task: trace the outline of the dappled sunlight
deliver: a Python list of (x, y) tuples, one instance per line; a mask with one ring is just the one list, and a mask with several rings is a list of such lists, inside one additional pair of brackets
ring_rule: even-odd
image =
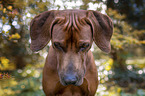
[[(113, 34), (111, 40), (111, 52), (108, 54), (102, 52), (94, 43), (90, 49), (93, 53), (98, 73), (99, 84), (98, 89), (95, 96), (145, 96), (145, 50), (145, 18), (144, 20), (145, 12), (145, 8), (144, 6), (145, 0), (84, 0), (0, 0), (0, 96), (44, 96), (42, 85), (42, 72), (47, 54), (52, 42), (50, 41), (47, 46), (40, 51), (36, 52), (32, 52), (30, 48), (31, 41), (30, 36), (30, 27), (32, 18), (41, 13), (45, 11), (52, 10), (76, 9), (87, 10), (91, 10), (98, 11), (109, 16), (112, 20), (114, 28), (113, 29)], [(101, 24), (101, 20), (98, 20), (98, 26), (102, 26)], [(110, 27), (111, 23), (106, 20), (109, 26)], [(103, 31), (107, 37), (108, 34)], [(92, 34), (93, 37), (93, 31)]]

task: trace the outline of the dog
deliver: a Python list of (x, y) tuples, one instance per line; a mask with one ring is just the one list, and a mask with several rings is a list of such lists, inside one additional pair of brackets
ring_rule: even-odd
[(31, 21), (30, 26), (30, 31), (31, 43), (30, 47), (32, 51), (38, 51), (44, 48), (48, 43), (51, 39), (52, 44), (49, 49), (43, 71), (43, 78), (42, 82), (44, 93), (48, 96), (94, 96), (96, 92), (98, 85), (98, 79), (97, 70), (92, 53), (90, 50), (91, 46), (93, 42), (94, 41), (97, 46), (103, 51), (107, 53), (109, 53), (111, 49), (110, 42), (111, 36), (112, 38), (113, 28), (113, 24), (111, 20), (108, 16), (101, 13), (97, 11), (87, 10), (49, 10), (51, 11), (46, 11), (38, 15)]

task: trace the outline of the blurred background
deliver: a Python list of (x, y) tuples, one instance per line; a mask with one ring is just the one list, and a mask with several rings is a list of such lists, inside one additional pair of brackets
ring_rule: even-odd
[(30, 49), (30, 42), (31, 42), (29, 34), (30, 22), (35, 16), (44, 11), (51, 10), (75, 9), (92, 10), (97, 10), (104, 14), (109, 15), (113, 21), (114, 25), (114, 31), (113, 36), (111, 41), (112, 49), (111, 54), (106, 54), (102, 52), (94, 44), (91, 49), (93, 52), (98, 70), (99, 74), (98, 72), (100, 82), (99, 87), (97, 91), (96, 96), (145, 96), (145, 0), (0, 0), (0, 96), (44, 96), (41, 83), (42, 81), (42, 71), (44, 64), (45, 58), (47, 54), (50, 44), (38, 53), (33, 53)]

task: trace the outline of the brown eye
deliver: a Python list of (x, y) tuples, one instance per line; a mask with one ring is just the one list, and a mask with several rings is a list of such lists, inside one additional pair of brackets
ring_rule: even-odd
[(84, 44), (80, 44), (80, 51), (84, 51), (90, 46), (89, 43), (82, 43)]
[(54, 47), (59, 50), (63, 51), (63, 49), (62, 45), (58, 42), (54, 42)]

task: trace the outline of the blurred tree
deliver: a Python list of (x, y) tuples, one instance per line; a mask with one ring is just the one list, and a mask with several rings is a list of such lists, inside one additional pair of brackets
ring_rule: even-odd
[[(143, 48), (139, 54), (136, 49), (141, 49), (142, 45), (145, 44), (144, 37), (145, 31), (145, 20), (144, 16), (145, 12), (145, 5), (144, 7), (145, 0), (0, 0), (0, 75), (0, 79), (8, 77), (8, 82), (6, 79), (0, 80), (0, 93), (5, 96), (22, 95), (30, 96), (35, 95), (43, 96), (43, 93), (41, 83), (41, 74), (40, 65), (37, 65), (40, 55), (46, 52), (46, 49), (36, 54), (34, 54), (30, 51), (29, 46), (30, 41), (29, 34), (29, 24), (33, 17), (38, 14), (44, 11), (51, 9), (66, 9), (70, 6), (67, 4), (71, 4), (74, 9), (78, 8), (86, 10), (90, 7), (94, 10), (102, 11), (102, 9), (105, 10), (108, 15), (112, 18), (114, 25), (114, 33), (111, 42), (112, 46), (111, 57), (106, 59), (107, 56), (97, 49), (94, 50), (95, 54), (95, 60), (97, 57), (96, 63), (98, 67), (98, 74), (100, 82), (99, 88), (103, 91), (98, 90), (98, 96), (104, 96), (102, 95), (111, 96), (117, 96), (121, 95), (124, 96), (128, 96), (128, 92), (127, 94), (123, 93), (123, 87), (127, 87), (128, 91), (133, 93), (137, 90), (136, 94), (129, 96), (144, 96), (145, 92), (140, 88), (145, 88), (145, 75), (142, 69), (136, 68), (139, 63), (140, 59), (137, 59), (138, 57), (144, 58), (144, 50)], [(17, 69), (18, 68), (23, 68), (23, 70), (19, 69), (15, 71), (11, 79), (8, 74), (4, 74), (1, 71), (6, 70), (15, 69), (15, 65)], [(127, 65), (128, 59), (133, 61), (133, 65)], [(74, 6), (77, 1), (79, 1), (83, 4), (79, 6)], [(140, 68), (144, 68), (145, 64), (142, 64)], [(108, 92), (109, 87), (113, 92)], [(119, 95), (114, 94), (116, 91)], [(103, 3), (107, 5), (107, 11), (106, 7)], [(23, 67), (27, 64), (28, 64), (24, 69)], [(113, 86), (117, 84), (115, 83), (119, 84), (115, 87)], [(36, 66), (31, 65), (36, 63)], [(112, 80), (114, 82), (108, 82)], [(103, 9), (102, 5), (105, 7)]]
[[(112, 68), (115, 73), (111, 79), (112, 79), (118, 82), (116, 83), (118, 84), (122, 87), (129, 87), (129, 90), (130, 89), (132, 85), (130, 85), (131, 83), (139, 83), (138, 86), (140, 89), (143, 85), (145, 88), (145, 84), (142, 82), (145, 81), (145, 78), (139, 75), (134, 72), (129, 70), (127, 67), (126, 60), (130, 58), (135, 58), (137, 59), (136, 55), (137, 53), (135, 51), (137, 47), (141, 48), (141, 46), (145, 44), (145, 40), (141, 40), (140, 37), (141, 36), (145, 34), (145, 30), (140, 30), (131, 26), (128, 22), (124, 21), (126, 17), (126, 15), (118, 13), (118, 11), (117, 10), (113, 10), (110, 8), (106, 11), (108, 15), (112, 18), (114, 26), (114, 33), (111, 42), (112, 46), (111, 57), (113, 60), (113, 64)], [(143, 54), (144, 55), (139, 55), (140, 57), (145, 55)], [(133, 91), (136, 89), (132, 89)], [(144, 50), (141, 51), (144, 52)]]
[(83, 4), (83, 5), (80, 6), (80, 9), (87, 10), (89, 6), (88, 7), (88, 3), (91, 1), (89, 0), (82, 0)]
[[(145, 0), (107, 0), (106, 5), (107, 3), (107, 8), (111, 8), (115, 10), (119, 13), (121, 14), (125, 14), (126, 16), (127, 17), (123, 19), (128, 22), (128, 24), (132, 26), (134, 28), (140, 30), (145, 29), (145, 17), (144, 19), (145, 15), (145, 8), (144, 3), (145, 5)], [(145, 31), (143, 34), (138, 36), (140, 40), (145, 40)], [(144, 45), (140, 47), (141, 50), (141, 47), (143, 52), (141, 53), (145, 53), (145, 49), (144, 51), (145, 45)]]
[(126, 22), (123, 20), (127, 17), (124, 15), (119, 14), (116, 10), (109, 9), (108, 8), (107, 13), (110, 17), (112, 17), (114, 25), (114, 32), (113, 37), (111, 42), (112, 44), (111, 58), (112, 57), (114, 61), (114, 66), (115, 68), (119, 68), (123, 70), (126, 70), (126, 59), (128, 59), (128, 57), (132, 56), (134, 52), (133, 53), (134, 49), (132, 48), (135, 48), (139, 46), (141, 47), (142, 44), (145, 44), (145, 42), (139, 39), (140, 36), (144, 34), (145, 30), (138, 30), (131, 26)]
[[(141, 56), (145, 54), (141, 54), (145, 52), (144, 47), (142, 48), (143, 44), (144, 46), (145, 34), (145, 17), (145, 5), (144, 7), (145, 0), (107, 0), (106, 2), (108, 10), (111, 8), (117, 11), (111, 12), (109, 11), (108, 13), (109, 15), (114, 14), (112, 17), (115, 25), (114, 33), (116, 34), (118, 32), (116, 31), (121, 32), (115, 36), (119, 35), (118, 36), (118, 37), (123, 34), (123, 39), (125, 39), (124, 37), (126, 36), (129, 38), (124, 41), (125, 42), (129, 42), (130, 40), (130, 43), (124, 45), (124, 43), (119, 43), (117, 44), (123, 47), (121, 52), (118, 52), (118, 50), (115, 51), (113, 47), (112, 56), (112, 58), (119, 64), (123, 66), (117, 66), (120, 68), (126, 69), (125, 64), (124, 66), (126, 59), (125, 61), (125, 57), (129, 57), (131, 53), (137, 54), (138, 54)], [(140, 46), (139, 48), (142, 49), (141, 53), (136, 53), (138, 52), (134, 51), (137, 47), (137, 46)], [(134, 42), (135, 46), (136, 45), (136, 47), (130, 46), (131, 42)], [(118, 38), (119, 41), (123, 40), (122, 39)], [(123, 18), (119, 18), (119, 17), (123, 16)], [(126, 45), (128, 45), (128, 47), (126, 48)], [(115, 14), (119, 13), (117, 14), (119, 15), (115, 15)], [(140, 42), (137, 41), (138, 39)], [(128, 49), (129, 50), (125, 50), (127, 49)], [(124, 22), (125, 21), (127, 22)], [(122, 23), (124, 24), (121, 24)], [(136, 41), (136, 44), (135, 43)]]
[(111, 8), (118, 11), (119, 13), (127, 15), (126, 16), (126, 18), (124, 18), (125, 20), (135, 28), (141, 29), (145, 29), (145, 17), (144, 19), (145, 15), (145, 8), (144, 3), (145, 5), (145, 0), (107, 0), (107, 7), (110, 8)]
[[(5, 57), (9, 59), (11, 64), (13, 63), (16, 67), (17, 68), (22, 68), (27, 64), (31, 64), (36, 63), (38, 59), (37, 59), (39, 54), (32, 54), (29, 48), (29, 31), (29, 26), (28, 26), (32, 17), (40, 12), (48, 10), (50, 3), (49, 1), (41, 0), (30, 0), (32, 1), (24, 0), (3, 0), (1, 1), (0, 2), (0, 41), (0, 57)], [(2, 65), (2, 62), (1, 63)]]

